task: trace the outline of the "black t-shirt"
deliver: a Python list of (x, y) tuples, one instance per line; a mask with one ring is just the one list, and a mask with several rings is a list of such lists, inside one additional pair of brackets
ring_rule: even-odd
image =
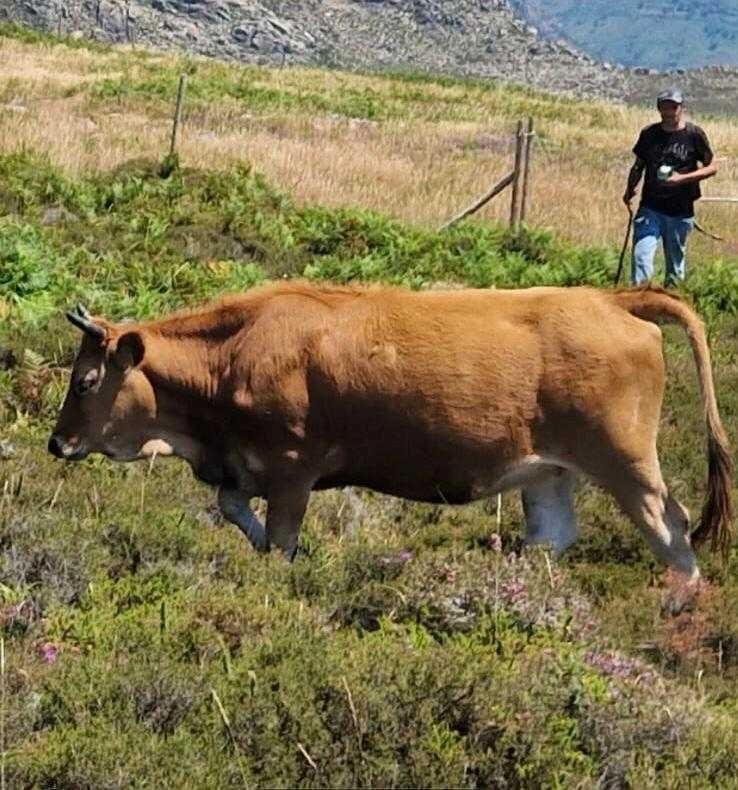
[(662, 165), (670, 165), (677, 173), (688, 173), (698, 169), (698, 161), (707, 166), (712, 162), (713, 154), (705, 132), (700, 127), (687, 122), (685, 128), (677, 131), (666, 132), (659, 122), (643, 129), (633, 150), (634, 154), (646, 163), (645, 179), (641, 199), (641, 205), (667, 215), (684, 218), (694, 216), (694, 202), (702, 195), (698, 182), (676, 186), (666, 186), (657, 179), (657, 170)]

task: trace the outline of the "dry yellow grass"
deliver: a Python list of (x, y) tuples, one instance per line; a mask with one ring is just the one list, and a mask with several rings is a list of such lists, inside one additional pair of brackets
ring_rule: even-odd
[[(406, 83), (388, 77), (352, 75), (326, 71), (290, 69), (260, 71), (254, 84), (299, 96), (307, 94), (334, 98), (347, 91), (366, 91), (393, 110), (388, 121), (364, 121), (324, 112), (317, 114), (294, 110), (259, 112), (231, 98), (187, 107), (179, 149), (181, 161), (193, 167), (217, 168), (238, 160), (250, 160), (274, 185), (292, 194), (296, 200), (337, 206), (360, 205), (415, 223), (433, 227), (477, 197), (511, 168), (513, 120), (518, 110), (532, 108), (540, 137), (536, 148), (530, 224), (549, 228), (577, 243), (619, 245), (627, 216), (620, 200), (632, 158), (629, 153), (639, 129), (655, 119), (655, 113), (629, 107), (533, 97), (500, 87), (491, 91), (462, 84)], [(160, 101), (91, 99), (85, 87), (98, 80), (124, 74), (133, 78), (156, 65), (171, 66), (176, 60), (163, 56), (141, 57), (123, 49), (103, 54), (57, 46), (34, 46), (0, 38), (0, 152), (28, 149), (46, 153), (52, 161), (70, 173), (112, 168), (134, 157), (160, 157), (168, 150), (170, 105)], [(707, 194), (738, 195), (738, 121), (706, 120), (704, 124), (722, 161), (720, 174), (703, 189)], [(727, 236), (734, 235), (738, 205), (701, 204), (698, 217), (705, 225)], [(504, 220), (509, 213), (507, 193), (479, 213), (479, 218)], [(696, 238), (695, 253), (720, 254), (722, 246), (704, 238)], [(201, 68), (227, 70), (239, 67), (210, 65)]]

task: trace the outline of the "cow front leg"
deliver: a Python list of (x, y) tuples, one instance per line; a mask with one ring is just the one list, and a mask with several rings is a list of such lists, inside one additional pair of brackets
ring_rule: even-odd
[(240, 530), (244, 533), (254, 548), (258, 551), (266, 551), (268, 547), (266, 532), (264, 527), (249, 506), (249, 498), (248, 494), (238, 489), (221, 486), (218, 495), (218, 504), (225, 518), (238, 526)]
[(290, 562), (294, 559), (297, 548), (299, 530), (307, 505), (311, 489), (311, 485), (306, 484), (292, 480), (286, 480), (269, 487), (266, 526), (266, 538), (268, 547), (276, 546), (280, 548)]

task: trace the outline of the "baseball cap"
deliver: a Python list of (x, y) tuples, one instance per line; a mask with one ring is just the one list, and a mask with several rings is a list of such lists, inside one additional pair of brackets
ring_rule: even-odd
[(657, 106), (663, 101), (671, 101), (681, 105), (684, 103), (684, 98), (682, 93), (679, 89), (672, 88), (661, 92), (657, 97)]

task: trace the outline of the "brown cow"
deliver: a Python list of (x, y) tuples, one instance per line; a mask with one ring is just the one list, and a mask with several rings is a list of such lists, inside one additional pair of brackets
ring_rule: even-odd
[[(67, 317), (85, 332), (59, 419), (48, 448), (57, 457), (78, 461), (95, 451), (122, 462), (167, 453), (187, 459), (198, 478), (218, 487), (221, 510), (262, 550), (274, 544), (293, 557), (308, 497), (312, 489), (356, 485), (407, 498), (436, 503), (465, 503), (509, 488), (521, 488), (529, 543), (549, 543), (560, 553), (577, 538), (572, 493), (576, 474), (584, 474), (613, 495), (662, 561), (695, 581), (699, 574), (688, 534), (688, 513), (668, 492), (661, 476), (656, 441), (665, 377), (659, 320), (681, 323), (689, 337), (697, 367), (708, 436), (708, 493), (700, 524), (692, 538), (713, 538), (713, 546), (728, 547), (731, 524), (731, 460), (718, 414), (704, 329), (691, 309), (674, 295), (652, 288), (612, 291), (589, 288), (412, 292), (378, 287), (349, 288), (289, 283), (259, 289), (157, 321), (117, 325), (78, 310)], [(248, 506), (256, 495), (269, 501), (265, 531)]]

